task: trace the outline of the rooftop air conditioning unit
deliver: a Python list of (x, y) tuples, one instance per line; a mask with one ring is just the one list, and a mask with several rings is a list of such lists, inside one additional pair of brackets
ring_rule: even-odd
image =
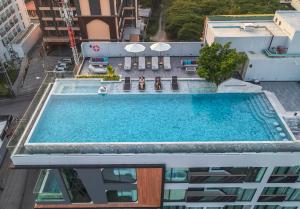
[(254, 24), (252, 23), (244, 23), (241, 27), (241, 29), (245, 31), (250, 32), (254, 30)]

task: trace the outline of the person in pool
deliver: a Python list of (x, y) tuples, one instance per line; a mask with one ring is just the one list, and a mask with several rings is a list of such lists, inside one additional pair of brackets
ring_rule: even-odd
[(145, 79), (142, 75), (139, 79), (139, 88), (140, 90), (144, 90), (145, 88)]
[(161, 90), (161, 83), (159, 78), (156, 78), (155, 81), (155, 89), (157, 90)]

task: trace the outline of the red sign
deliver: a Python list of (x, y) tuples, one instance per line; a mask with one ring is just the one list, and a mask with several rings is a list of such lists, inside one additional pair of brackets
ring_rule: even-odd
[(97, 45), (93, 45), (92, 47), (93, 51), (98, 52), (100, 51), (100, 47)]

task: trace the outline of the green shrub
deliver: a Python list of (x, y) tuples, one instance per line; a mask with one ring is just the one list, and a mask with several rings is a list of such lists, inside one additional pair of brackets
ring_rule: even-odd
[(120, 80), (120, 76), (115, 74), (111, 76), (107, 74), (93, 74), (89, 75), (77, 75), (76, 78), (92, 78), (103, 79), (105, 81), (116, 81)]

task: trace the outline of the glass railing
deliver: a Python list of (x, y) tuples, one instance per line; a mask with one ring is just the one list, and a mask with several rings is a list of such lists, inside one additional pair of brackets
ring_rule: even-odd
[(60, 202), (64, 201), (63, 195), (60, 189), (57, 181), (55, 175), (50, 171), (52, 170), (41, 170), (41, 172), (39, 176), (33, 193), (34, 193), (36, 202)]
[[(14, 154), (28, 154), (24, 147), (24, 143), (37, 117), (40, 110), (41, 110), (42, 105), (46, 100), (48, 94), (49, 94), (53, 84), (56, 78), (56, 76), (55, 72), (48, 72), (45, 78), (26, 111), (23, 115), (9, 142), (7, 147), (10, 152), (14, 152)], [(64, 76), (65, 77), (72, 77), (74, 76), (72, 70), (71, 72), (67, 72)]]

